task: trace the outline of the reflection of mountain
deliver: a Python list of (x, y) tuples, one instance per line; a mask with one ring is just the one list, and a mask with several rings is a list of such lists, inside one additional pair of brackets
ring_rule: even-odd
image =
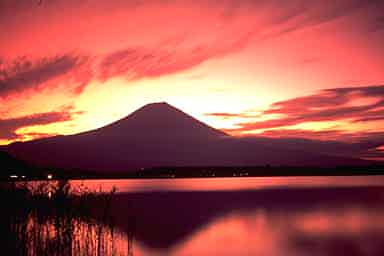
[(18, 158), (43, 166), (51, 166), (69, 169), (79, 169), (101, 171), (121, 171), (134, 170), (141, 167), (166, 166), (246, 166), (270, 164), (275, 165), (323, 165), (327, 166), (365, 164), (362, 160), (332, 156), (319, 153), (315, 150), (296, 149), (289, 145), (270, 143), (252, 139), (238, 139), (227, 135), (206, 125), (166, 103), (155, 103), (144, 106), (130, 115), (116, 122), (96, 130), (69, 136), (60, 136), (23, 143), (15, 143), (7, 147), (8, 151)]
[[(377, 226), (376, 233), (367, 235), (382, 236), (378, 241), (384, 242), (384, 218), (381, 219), (382, 223), (373, 223), (376, 219), (369, 219), (369, 213), (373, 212), (380, 217), (384, 213), (383, 202), (383, 197), (376, 196), (382, 192), (382, 187), (357, 188), (343, 188), (291, 189), (252, 191), (224, 192), (170, 192), (117, 194), (112, 209), (116, 225), (122, 230), (134, 235), (135, 239), (151, 249), (166, 250), (186, 241), (198, 231), (231, 214), (242, 214), (251, 215), (255, 212), (262, 212), (271, 226), (290, 225), (296, 229), (295, 222), (305, 217), (304, 222), (309, 220), (314, 223), (323, 230), (327, 228), (336, 228), (335, 240), (344, 238), (349, 244), (361, 243), (359, 235), (366, 239), (366, 235), (363, 230), (365, 223), (360, 221), (371, 222), (372, 227)], [(289, 242), (308, 254), (310, 249), (305, 247), (305, 238), (309, 236), (304, 232), (295, 231), (294, 234), (284, 233), (293, 230), (280, 230), (284, 236), (294, 236)], [(349, 209), (364, 209), (358, 212), (355, 224), (353, 218), (346, 220), (345, 224), (354, 227), (358, 225), (356, 230), (336, 230), (343, 227), (340, 222), (351, 213)], [(308, 243), (317, 243), (323, 247), (331, 239), (325, 234), (318, 233), (318, 237), (309, 240)], [(328, 223), (318, 222), (319, 213), (324, 214), (323, 222), (332, 220)], [(330, 251), (329, 255), (337, 255)], [(351, 247), (351, 252), (356, 248)]]
[(96, 195), (87, 193), (79, 197), (63, 197), (61, 188), (54, 193), (50, 200), (41, 193), (32, 197), (24, 190), (0, 190), (0, 197), (5, 205), (0, 220), (0, 233), (3, 239), (2, 250), (4, 255), (175, 255), (317, 255), (321, 256), (358, 255), (383, 256), (384, 250), (384, 213), (382, 187), (355, 187), (351, 188), (312, 188), (209, 192), (172, 192), (115, 194), (112, 198), (107, 194)]

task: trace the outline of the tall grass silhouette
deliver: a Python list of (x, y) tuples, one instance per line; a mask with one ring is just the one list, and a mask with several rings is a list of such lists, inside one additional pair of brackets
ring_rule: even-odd
[(132, 255), (132, 237), (116, 229), (110, 214), (111, 201), (116, 189), (107, 193), (99, 191), (91, 191), (83, 186), (71, 187), (69, 181), (63, 180), (61, 181), (47, 181), (16, 183), (9, 183), (0, 187), (0, 197), (2, 201), (0, 224), (0, 234), (3, 239), (2, 255), (26, 255), (30, 256), (51, 255), (96, 255)]

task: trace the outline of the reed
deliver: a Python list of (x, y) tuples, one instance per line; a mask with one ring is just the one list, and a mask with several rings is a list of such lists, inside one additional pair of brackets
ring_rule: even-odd
[(110, 212), (111, 203), (116, 190), (114, 189), (107, 193), (96, 191), (91, 191), (84, 187), (73, 188), (67, 180), (47, 181), (16, 183), (9, 183), (0, 187), (0, 197), (3, 203), (0, 222), (0, 234), (3, 239), (2, 255), (26, 255), (31, 256), (40, 255), (128, 255), (132, 254), (125, 248), (132, 248), (126, 244), (133, 240), (115, 228)]

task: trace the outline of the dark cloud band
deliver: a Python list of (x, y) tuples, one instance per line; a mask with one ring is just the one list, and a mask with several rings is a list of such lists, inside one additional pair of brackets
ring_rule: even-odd
[(38, 113), (19, 117), (4, 119), (0, 119), (0, 139), (10, 140), (13, 139), (17, 139), (21, 137), (15, 132), (20, 128), (22, 128), (37, 125), (45, 125), (55, 123), (68, 121), (73, 120), (74, 116), (78, 115), (83, 113), (82, 112), (74, 111), (72, 107), (64, 107), (58, 111), (47, 112), (43, 113)]

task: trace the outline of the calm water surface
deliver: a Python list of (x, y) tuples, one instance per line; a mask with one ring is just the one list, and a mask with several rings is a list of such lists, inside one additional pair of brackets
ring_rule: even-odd
[[(289, 177), (237, 178), (173, 179), (133, 180), (98, 180), (70, 181), (74, 189), (81, 187), (93, 191), (109, 191), (114, 187), (118, 188), (109, 208), (112, 221), (107, 223), (84, 220), (77, 220), (75, 227), (69, 230), (69, 250), (75, 255), (119, 255), (241, 255), (276, 255), (280, 256), (321, 255), (384, 255), (384, 176), (361, 176), (357, 177)], [(41, 222), (36, 227), (46, 226), (47, 234), (52, 233), (48, 225), (55, 226), (57, 232), (62, 228), (51, 222)]]
[(72, 181), (75, 185), (83, 184), (93, 189), (108, 190), (115, 186), (118, 192), (114, 200), (113, 214), (120, 231), (129, 230), (133, 237), (130, 245), (130, 253), (136, 255), (292, 255), (384, 255), (384, 176), (362, 176), (358, 177), (288, 177), (234, 178), (180, 179), (127, 180), (100, 180)]

